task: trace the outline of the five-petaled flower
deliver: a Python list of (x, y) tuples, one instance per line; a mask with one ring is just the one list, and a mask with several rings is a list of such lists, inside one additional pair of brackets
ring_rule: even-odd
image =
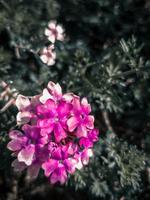
[(36, 177), (40, 169), (43, 169), (45, 175), (50, 181), (53, 184), (57, 182), (63, 184), (67, 181), (68, 174), (73, 174), (78, 169), (80, 169), (89, 162), (89, 158), (93, 155), (93, 145), (98, 139), (99, 132), (94, 126), (94, 118), (91, 114), (91, 107), (86, 98), (79, 99), (81, 98), (71, 93), (63, 94), (60, 85), (49, 81), (47, 88), (43, 90), (42, 94), (30, 98), (19, 95), (16, 101), (16, 105), (18, 108), (19, 112), (17, 116), (17, 124), (22, 125), (21, 130), (14, 130), (9, 133), (9, 136), (11, 140), (8, 144), (7, 148), (14, 152), (13, 155), (17, 158), (13, 161), (12, 165), (17, 171), (21, 171), (27, 168), (29, 176)]
[(45, 34), (50, 42), (55, 43), (56, 39), (57, 40), (63, 41), (64, 39), (64, 31), (61, 25), (57, 25), (56, 22), (57, 21), (50, 21), (48, 25), (48, 28), (45, 29)]
[(54, 65), (55, 63), (56, 56), (56, 52), (54, 50), (54, 45), (49, 45), (51, 46), (46, 47), (45, 46), (41, 52), (40, 57), (43, 63), (47, 64), (48, 65)]

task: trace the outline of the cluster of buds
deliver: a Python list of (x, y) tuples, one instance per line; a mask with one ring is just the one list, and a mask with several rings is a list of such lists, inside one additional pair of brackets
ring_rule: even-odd
[(79, 99), (80, 97), (72, 93), (67, 93), (63, 94), (60, 85), (49, 81), (47, 88), (43, 90), (42, 94), (29, 98), (19, 95), (16, 100), (16, 105), (19, 111), (17, 115), (17, 122), (20, 126), (20, 130), (14, 130), (10, 131), (9, 136), (11, 140), (7, 146), (9, 150), (13, 151), (13, 155), (15, 158), (12, 165), (16, 171), (21, 171), (27, 168), (28, 175), (31, 177), (37, 177), (40, 169), (44, 170), (44, 174), (52, 184), (59, 182), (60, 184), (64, 184), (67, 180), (69, 174), (73, 174), (77, 169), (80, 170), (83, 166), (88, 164), (90, 158), (93, 154), (92, 148), (94, 143), (98, 140), (98, 130), (94, 126), (94, 118), (91, 114), (91, 107), (86, 98)]
[(40, 59), (41, 57), (42, 62), (48, 65), (54, 65), (55, 63), (56, 56), (56, 52), (54, 50), (54, 45), (56, 41), (56, 40), (63, 41), (64, 39), (64, 32), (63, 28), (59, 25), (57, 25), (56, 21), (51, 21), (50, 23), (49, 21), (48, 28), (45, 29), (45, 34), (47, 38), (52, 44), (49, 46), (48, 47), (44, 47), (42, 51), (41, 52)]

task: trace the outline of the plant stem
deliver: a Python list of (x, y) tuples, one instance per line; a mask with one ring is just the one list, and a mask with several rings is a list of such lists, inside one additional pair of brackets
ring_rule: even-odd
[(132, 74), (137, 73), (137, 74), (141, 73), (141, 70), (149, 68), (145, 66), (142, 67), (140, 67), (140, 68), (136, 70), (136, 69), (129, 70), (125, 72), (115, 75), (114, 75), (110, 77), (114, 78), (123, 77), (121, 76), (125, 77)]
[(4, 2), (6, 1), (0, 0), (0, 2), (3, 6), (5, 8), (9, 11), (11, 11), (11, 9), (8, 4), (9, 3)]
[(114, 138), (116, 135), (114, 130), (111, 124), (108, 113), (107, 111), (102, 111), (103, 118), (105, 122), (105, 124), (108, 130), (111, 132), (110, 137), (110, 138)]

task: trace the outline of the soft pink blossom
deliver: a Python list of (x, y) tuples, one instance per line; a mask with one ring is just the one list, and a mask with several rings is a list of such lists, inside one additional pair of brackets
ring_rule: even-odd
[(49, 21), (48, 28), (45, 29), (45, 34), (50, 42), (55, 43), (56, 39), (57, 40), (63, 41), (64, 39), (64, 31), (62, 27), (63, 26), (57, 25), (55, 21), (51, 21), (50, 23)]
[(41, 50), (40, 58), (42, 61), (44, 63), (48, 65), (54, 65), (55, 63), (56, 56), (56, 52), (54, 50), (54, 45), (51, 45), (47, 47), (44, 47), (42, 51)]
[(73, 93), (68, 93), (62, 94), (62, 89), (59, 84), (60, 83), (56, 83), (56, 84), (51, 81), (50, 81), (47, 86), (48, 87), (44, 89), (42, 94), (40, 98), (40, 102), (44, 104), (48, 99), (50, 99), (56, 101), (56, 102), (60, 100), (63, 100), (69, 103), (72, 101), (74, 96)]

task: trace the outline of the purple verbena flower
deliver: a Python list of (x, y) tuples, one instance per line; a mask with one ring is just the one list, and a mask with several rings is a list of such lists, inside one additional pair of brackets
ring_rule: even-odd
[(80, 170), (83, 166), (88, 164), (90, 158), (93, 154), (93, 145), (98, 139), (98, 130), (94, 128), (94, 118), (91, 114), (91, 107), (86, 98), (80, 99), (80, 97), (70, 93), (63, 94), (60, 85), (49, 81), (47, 88), (43, 90), (42, 94), (30, 98), (19, 95), (16, 101), (16, 105), (18, 108), (19, 112), (17, 116), (17, 123), (21, 126), (20, 130), (16, 130), (10, 131), (9, 136), (11, 140), (7, 145), (8, 149), (12, 151), (14, 157), (16, 157), (12, 164), (16, 171), (20, 171), (27, 169), (29, 177), (37, 177), (40, 169), (43, 169), (45, 176), (49, 179), (52, 184), (59, 182), (60, 184), (64, 184), (67, 180), (69, 174), (73, 174), (77, 169)]
[(88, 131), (94, 128), (94, 117), (91, 115), (88, 114), (92, 111), (91, 110), (90, 103), (89, 105), (86, 98), (83, 98), (80, 104), (80, 98), (78, 97), (74, 97), (73, 102), (73, 112), (72, 116), (68, 119), (67, 123), (69, 131), (71, 132), (77, 129), (76, 132), (77, 137), (87, 137)]

